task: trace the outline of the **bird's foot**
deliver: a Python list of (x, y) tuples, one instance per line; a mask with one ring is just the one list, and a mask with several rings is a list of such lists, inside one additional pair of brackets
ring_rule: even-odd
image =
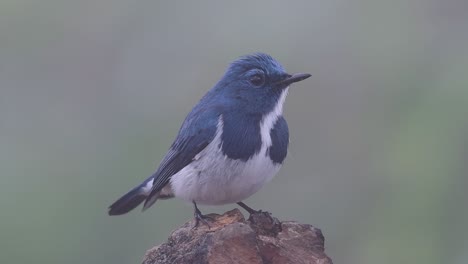
[(206, 215), (202, 215), (199, 211), (197, 214), (197, 211), (194, 215), (195, 223), (193, 227), (193, 229), (195, 229), (199, 226), (200, 222), (205, 225), (210, 229), (211, 227), (208, 221), (206, 220), (213, 220), (210, 216)]
[(196, 229), (199, 225), (201, 221), (204, 225), (206, 225), (210, 229), (211, 227), (207, 220), (213, 220), (212, 217), (211, 217), (207, 215), (203, 215), (199, 209), (198, 208), (195, 202), (193, 202), (194, 206), (194, 215), (195, 223), (192, 229)]

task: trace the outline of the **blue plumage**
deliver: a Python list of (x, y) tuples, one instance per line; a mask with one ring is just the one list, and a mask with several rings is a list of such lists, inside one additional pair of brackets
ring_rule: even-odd
[(289, 130), (286, 121), (283, 117), (280, 117), (271, 131), (272, 145), (269, 149), (269, 156), (273, 162), (281, 164), (284, 160), (287, 154), (287, 150), (289, 142)]
[(290, 84), (309, 78), (310, 74), (287, 74), (281, 65), (267, 54), (258, 53), (239, 58), (230, 65), (222, 78), (199, 102), (186, 117), (176, 138), (155, 173), (109, 207), (109, 215), (115, 215), (127, 213), (144, 201), (144, 209), (150, 207), (156, 200), (177, 197), (193, 202), (195, 206), (195, 214), (197, 221), (203, 218), (195, 203), (215, 204), (237, 203), (251, 212), (255, 211), (240, 202), (257, 191), (277, 173), (286, 156), (289, 139), (288, 125), (282, 115), (283, 106)]
[(221, 139), (222, 139), (222, 150), (223, 154), (232, 159), (247, 161), (252, 156), (260, 151), (262, 142), (260, 132), (260, 127), (261, 115), (245, 115), (241, 112), (231, 111), (223, 115), (224, 127)]

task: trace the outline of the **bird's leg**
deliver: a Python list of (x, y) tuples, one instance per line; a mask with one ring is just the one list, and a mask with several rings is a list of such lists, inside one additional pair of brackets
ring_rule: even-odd
[(242, 202), (238, 202), (237, 204), (244, 209), (250, 214), (252, 214), (261, 213), (263, 211), (259, 210), (258, 211), (251, 208), (244, 203)]
[(208, 222), (204, 219), (212, 219), (209, 216), (203, 215), (196, 205), (195, 201), (192, 201), (192, 202), (194, 206), (194, 210), (195, 226), (193, 228), (199, 227), (198, 226), (200, 221), (204, 224), (208, 226), (210, 229), (210, 226)]

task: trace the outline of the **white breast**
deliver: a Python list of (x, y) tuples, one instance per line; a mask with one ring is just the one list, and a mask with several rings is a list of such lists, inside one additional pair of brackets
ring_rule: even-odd
[(236, 160), (232, 160), (222, 153), (221, 144), (221, 137), (223, 129), (223, 121), (222, 116), (220, 116), (215, 137), (209, 145), (197, 155), (192, 162), (177, 173), (171, 177), (171, 186), (176, 197), (189, 201), (194, 201), (201, 204), (218, 205), (239, 202), (247, 198), (259, 190), (263, 185), (271, 180), (277, 173), (282, 165), (273, 163), (267, 152), (268, 148), (272, 145), (272, 140), (270, 134), (271, 130), (282, 113), (283, 105), (289, 89), (285, 88), (282, 93), (275, 108), (271, 112), (264, 116), (261, 122), (260, 129), (262, 144), (260, 151), (254, 156), (246, 161)]

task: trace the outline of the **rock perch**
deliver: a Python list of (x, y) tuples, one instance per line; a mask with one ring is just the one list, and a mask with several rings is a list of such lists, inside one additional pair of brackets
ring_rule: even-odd
[(210, 228), (201, 222), (198, 228), (193, 229), (193, 220), (186, 223), (181, 227), (173, 232), (166, 242), (147, 251), (142, 264), (202, 264), (206, 263), (213, 264), (304, 264), (332, 264), (332, 260), (324, 253), (324, 237), (319, 229), (307, 224), (301, 224), (291, 221), (281, 222), (267, 213), (254, 214), (247, 221), (237, 208), (222, 215), (212, 214), (208, 215), (214, 220), (210, 221)]

